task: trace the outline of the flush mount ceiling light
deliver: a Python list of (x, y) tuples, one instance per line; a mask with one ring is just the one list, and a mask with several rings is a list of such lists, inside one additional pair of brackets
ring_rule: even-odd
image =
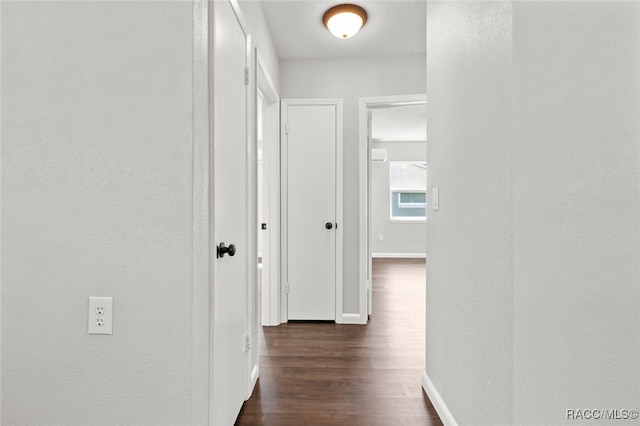
[(323, 23), (332, 34), (337, 37), (343, 39), (349, 38), (356, 34), (367, 21), (367, 13), (362, 7), (352, 4), (342, 4), (333, 7), (326, 11), (323, 17)]

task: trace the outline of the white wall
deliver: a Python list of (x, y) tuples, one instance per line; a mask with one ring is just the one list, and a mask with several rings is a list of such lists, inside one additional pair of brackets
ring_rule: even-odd
[(277, 91), (279, 91), (280, 86), (279, 75), (279, 60), (266, 22), (260, 1), (252, 0), (240, 0), (238, 3), (249, 28), (253, 47), (257, 47), (260, 55)]
[(427, 232), (426, 351), (426, 371), (460, 425), (505, 425), (511, 423), (513, 369), (511, 196), (510, 123), (512, 98), (508, 89), (511, 84), (511, 7), (509, 2), (427, 2), (427, 127), (428, 195), (433, 187), (440, 187), (439, 211), (428, 210)]
[(513, 3), (515, 98), (513, 117), (514, 130), (512, 147), (513, 175), (514, 355), (514, 422), (521, 424), (561, 424), (567, 408), (640, 408), (640, 210), (640, 2)]
[(345, 59), (299, 60), (280, 60), (280, 73), (281, 97), (286, 98), (319, 98), (336, 97), (344, 99), (344, 253), (344, 313), (358, 313), (359, 260), (359, 226), (358, 139), (358, 98), (363, 97), (425, 93), (425, 55), (408, 55), (404, 56), (376, 57)]
[(426, 372), (458, 424), (566, 424), (566, 409), (605, 408), (639, 408), (640, 392), (640, 220), (640, 4), (636, 2), (539, 2), (429, 2), (427, 11), (428, 99), (428, 185), (440, 188), (440, 211), (430, 212), (427, 227), (427, 269)]
[[(201, 375), (192, 370), (207, 352), (194, 353), (194, 307), (192, 297), (192, 237), (193, 65), (193, 3), (187, 2), (2, 2), (2, 420), (9, 424), (185, 424), (201, 417), (196, 412), (195, 385), (208, 380), (206, 363)], [(114, 335), (87, 335), (87, 297), (100, 295), (114, 296)], [(206, 310), (200, 320), (208, 325)]]
[[(371, 200), (371, 234), (370, 245), (373, 254), (425, 254), (425, 243), (426, 223), (404, 223), (390, 222), (390, 206), (389, 165), (390, 161), (426, 161), (426, 142), (375, 142), (371, 143), (374, 149), (387, 149), (387, 162), (372, 162), (370, 171)], [(381, 242), (378, 234), (383, 234), (384, 238)]]

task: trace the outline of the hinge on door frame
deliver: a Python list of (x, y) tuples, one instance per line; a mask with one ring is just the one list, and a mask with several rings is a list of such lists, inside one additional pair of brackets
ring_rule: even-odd
[(289, 286), (288, 282), (285, 286), (285, 290), (286, 294), (289, 294)]
[(246, 334), (245, 337), (245, 352), (250, 352), (251, 350), (251, 336), (250, 334)]
[(244, 70), (244, 81), (245, 85), (249, 85), (250, 79), (250, 71), (249, 67), (245, 67)]
[(287, 135), (289, 134), (288, 123), (285, 123), (285, 134)]

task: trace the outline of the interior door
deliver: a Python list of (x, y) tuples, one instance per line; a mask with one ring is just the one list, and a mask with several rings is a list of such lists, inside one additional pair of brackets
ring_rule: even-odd
[(245, 388), (247, 381), (247, 357), (245, 341), (247, 310), (247, 287), (248, 265), (256, 261), (248, 247), (248, 188), (247, 184), (248, 148), (248, 87), (245, 82), (245, 68), (247, 64), (248, 39), (229, 1), (210, 2), (213, 8), (213, 99), (214, 105), (213, 130), (214, 134), (213, 149), (214, 180), (213, 184), (214, 238), (218, 255), (214, 265), (215, 272), (214, 299), (213, 373), (214, 425), (230, 425), (234, 423), (245, 399)]
[(288, 293), (288, 320), (336, 320), (336, 230), (341, 224), (337, 222), (336, 185), (337, 105), (287, 105), (282, 112), (287, 115), (285, 129), (287, 176), (287, 271)]

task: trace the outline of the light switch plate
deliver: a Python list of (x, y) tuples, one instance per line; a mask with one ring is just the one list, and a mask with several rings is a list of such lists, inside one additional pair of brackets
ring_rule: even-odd
[(89, 297), (88, 328), (88, 334), (102, 334), (113, 335), (113, 297)]
[(434, 187), (432, 191), (433, 195), (432, 196), (432, 209), (435, 211), (439, 209), (439, 188), (435, 187)]

